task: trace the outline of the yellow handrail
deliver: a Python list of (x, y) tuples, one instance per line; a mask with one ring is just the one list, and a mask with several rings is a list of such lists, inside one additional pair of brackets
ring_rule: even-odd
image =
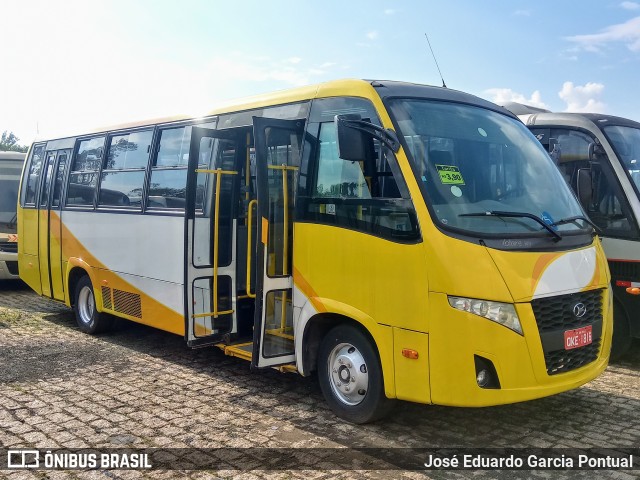
[(213, 307), (214, 318), (218, 318), (218, 274), (217, 276), (219, 259), (218, 260), (219, 246), (218, 238), (219, 232), (219, 216), (220, 194), (219, 196), (222, 176), (219, 171), (216, 177), (216, 191), (215, 196), (214, 219), (213, 253)]
[[(283, 214), (283, 252), (282, 273), (283, 277), (289, 275), (288, 260), (289, 240), (288, 235), (289, 225), (288, 227), (289, 211), (289, 207), (288, 200), (289, 196), (288, 187), (288, 171), (295, 171), (299, 168), (295, 166), (288, 166), (283, 164), (281, 165), (269, 165), (268, 168), (274, 170), (282, 170), (283, 196), (284, 209)], [(283, 291), (281, 297), (281, 320), (280, 329), (284, 332), (286, 328), (286, 308), (288, 299), (288, 295), (286, 291)]]
[[(288, 194), (288, 169), (284, 167), (282, 171), (283, 177), (283, 216), (283, 250), (282, 273), (283, 276), (288, 275), (288, 219), (289, 215)], [(281, 329), (284, 331), (286, 327), (286, 316), (287, 294), (286, 290), (282, 292), (281, 303)], [(287, 166), (283, 165), (281, 166), (285, 167)]]
[(251, 274), (252, 246), (252, 210), (254, 206), (257, 206), (257, 201), (255, 199), (250, 201), (248, 205), (247, 220), (248, 227), (247, 238), (247, 255), (246, 278), (246, 293), (249, 298), (256, 298), (256, 294), (250, 291)]
[(212, 316), (217, 319), (219, 315), (233, 313), (233, 309), (221, 312), (218, 311), (218, 270), (219, 266), (218, 251), (219, 220), (220, 198), (221, 179), (224, 174), (232, 175), (239, 173), (236, 171), (228, 171), (220, 169), (196, 169), (196, 173), (206, 173), (216, 175), (216, 185), (214, 205), (214, 216), (213, 249), (213, 290), (212, 294), (213, 306), (213, 311), (208, 314), (194, 314), (193, 318)]

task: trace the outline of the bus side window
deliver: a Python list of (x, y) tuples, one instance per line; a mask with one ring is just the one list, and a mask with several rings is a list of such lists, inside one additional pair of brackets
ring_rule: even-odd
[(164, 129), (159, 132), (159, 144), (158, 151), (153, 161), (151, 171), (151, 178), (149, 186), (148, 208), (172, 209), (185, 210), (187, 167), (189, 155), (191, 132), (191, 126), (181, 126), (183, 127)]
[(59, 207), (60, 205), (62, 190), (62, 186), (66, 169), (68, 158), (67, 153), (61, 153), (58, 158), (58, 168), (56, 172), (56, 176), (54, 182), (52, 203), (52, 207)]
[(67, 193), (66, 205), (71, 206), (86, 206), (93, 207), (95, 190), (97, 185), (97, 178), (103, 155), (105, 137), (102, 136), (80, 141), (72, 162)]
[(308, 189), (311, 198), (307, 199), (304, 217), (322, 223), (334, 224), (395, 240), (413, 241), (419, 238), (417, 222), (411, 201), (408, 197), (407, 189), (396, 162), (395, 155), (388, 148), (372, 138), (366, 156), (360, 161), (346, 161), (338, 157), (336, 128), (334, 122), (322, 122), (319, 127), (315, 156), (315, 180)]
[(153, 129), (114, 135), (109, 137), (109, 147), (101, 175), (98, 206), (130, 206), (141, 210), (145, 173), (150, 152), (153, 133)]
[(22, 193), (23, 205), (30, 206), (35, 206), (36, 200), (36, 194), (41, 173), (44, 150), (44, 145), (39, 145), (34, 147), (30, 162), (29, 167), (26, 171), (26, 177), (23, 182), (23, 191)]

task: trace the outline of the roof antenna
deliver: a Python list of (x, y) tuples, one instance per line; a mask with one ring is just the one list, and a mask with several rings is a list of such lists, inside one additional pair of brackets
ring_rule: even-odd
[(437, 60), (430, 43), (427, 33), (425, 33), (425, 36), (427, 40), (430, 49), (439, 73), (442, 81), (442, 86), (443, 88), (447, 88), (443, 77), (438, 64)]

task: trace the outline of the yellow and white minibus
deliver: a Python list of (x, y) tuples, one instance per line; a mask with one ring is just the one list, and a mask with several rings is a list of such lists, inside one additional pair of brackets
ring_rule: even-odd
[(601, 244), (580, 206), (546, 152), (518, 118), (492, 103), (454, 90), (390, 81), (341, 80), (257, 97), (212, 111), (204, 118), (173, 118), (128, 125), (33, 143), (23, 175), (18, 219), (20, 275), (36, 292), (74, 307), (79, 329), (92, 334), (107, 329), (113, 315), (182, 335), (191, 347), (215, 345), (229, 355), (249, 360), (254, 368), (271, 367), (317, 375), (328, 404), (341, 417), (356, 424), (372, 421), (387, 413), (393, 399), (455, 406), (485, 406), (528, 400), (575, 388), (598, 376), (607, 366), (612, 333), (609, 273)]
[(25, 153), (17, 152), (4, 152), (0, 153), (0, 280), (9, 279), (19, 279), (18, 266), (17, 221), (17, 208), (18, 190), (20, 179), (20, 173), (23, 168)]

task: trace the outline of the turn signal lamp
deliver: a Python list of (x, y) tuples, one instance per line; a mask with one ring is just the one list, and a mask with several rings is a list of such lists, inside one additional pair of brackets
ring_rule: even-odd
[(405, 357), (409, 359), (418, 359), (419, 357), (419, 352), (415, 350), (406, 348), (402, 350), (402, 355)]

